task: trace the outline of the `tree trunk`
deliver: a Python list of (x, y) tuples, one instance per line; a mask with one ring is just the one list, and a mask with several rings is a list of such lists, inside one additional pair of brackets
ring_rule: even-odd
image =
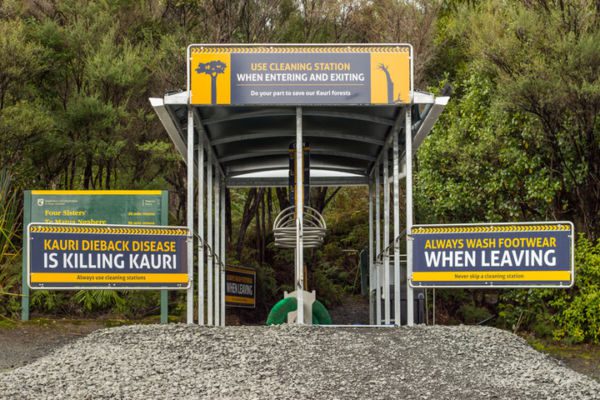
[(276, 189), (276, 193), (278, 200), (280, 211), (290, 206), (287, 190), (286, 188), (281, 188), (277, 187)]
[(225, 192), (225, 205), (226, 209), (225, 213), (226, 225), (227, 229), (226, 230), (226, 242), (227, 244), (226, 249), (232, 242), (232, 226), (231, 203), (231, 196), (230, 189), (226, 187)]
[(272, 189), (270, 187), (267, 191), (267, 203), (268, 219), (268, 223), (269, 227), (272, 227), (273, 221), (272, 215), (273, 211), (273, 210)]
[(111, 189), (111, 181), (112, 167), (111, 169), (112, 160), (108, 160), (106, 166), (106, 172), (105, 187), (108, 191), (109, 190)]
[(244, 206), (244, 210), (240, 227), (236, 248), (236, 252), (238, 261), (240, 261), (246, 232), (252, 220), (256, 213), (256, 209), (258, 206), (259, 199), (262, 195), (264, 191), (264, 188), (257, 189), (252, 187), (249, 192)]
[(256, 248), (258, 256), (259, 264), (264, 262), (262, 255), (262, 237), (261, 214), (261, 205), (263, 202), (263, 196), (261, 195), (257, 200), (257, 205), (255, 214), (256, 236)]
[(91, 182), (92, 184), (92, 162), (93, 160), (91, 155), (87, 155), (86, 158), (86, 165), (84, 171), (84, 189), (88, 190), (90, 187)]

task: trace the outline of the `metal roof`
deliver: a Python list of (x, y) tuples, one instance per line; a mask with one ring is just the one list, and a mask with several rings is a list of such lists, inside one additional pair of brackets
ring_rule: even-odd
[[(291, 106), (264, 107), (208, 106), (194, 106), (195, 128), (195, 138), (203, 138), (207, 149), (211, 152), (229, 186), (287, 186), (288, 146), (295, 141), (296, 129), (296, 108)], [(381, 160), (383, 149), (390, 147), (392, 132), (396, 129), (403, 132), (404, 122), (402, 106), (317, 106), (302, 106), (303, 124), (303, 135), (310, 146), (311, 171), (320, 171), (311, 181), (311, 185), (317, 186), (366, 184), (377, 160)], [(176, 148), (185, 159), (187, 152), (187, 91), (149, 99)], [(413, 103), (413, 150), (417, 149), (429, 132), (448, 101), (448, 97), (435, 97), (428, 93), (415, 92)], [(404, 135), (400, 133), (400, 147), (404, 148)], [(259, 174), (265, 171), (274, 171), (271, 175)]]

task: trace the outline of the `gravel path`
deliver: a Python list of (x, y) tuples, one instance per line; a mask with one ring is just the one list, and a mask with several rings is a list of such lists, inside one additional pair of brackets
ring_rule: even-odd
[(182, 325), (135, 325), (97, 331), (23, 367), (0, 374), (0, 398), (15, 399), (27, 398), (126, 399), (168, 398), (247, 399), (454, 399), (458, 398), (491, 399), (600, 399), (600, 384), (563, 366), (553, 359), (534, 350), (522, 338), (494, 328), (472, 326), (395, 328), (391, 329), (302, 327), (291, 326), (206, 328)]

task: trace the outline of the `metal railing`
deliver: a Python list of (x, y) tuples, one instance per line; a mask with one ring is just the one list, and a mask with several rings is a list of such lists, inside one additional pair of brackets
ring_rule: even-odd
[[(301, 231), (304, 248), (313, 248), (322, 245), (325, 237), (327, 228), (325, 220), (317, 210), (311, 207), (304, 206), (303, 223)], [(294, 205), (281, 211), (274, 221), (273, 229), (276, 246), (286, 248), (296, 248), (296, 236), (297, 232), (296, 221), (296, 210)]]

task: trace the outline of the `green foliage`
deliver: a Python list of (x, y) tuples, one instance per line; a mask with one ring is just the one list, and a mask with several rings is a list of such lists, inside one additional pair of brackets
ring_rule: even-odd
[(431, 138), (424, 143), (420, 150), (418, 160), (418, 173), (415, 186), (419, 222), (465, 222), (534, 220), (545, 216), (548, 202), (552, 200), (556, 190), (556, 184), (550, 179), (547, 169), (542, 168), (541, 161), (535, 150), (528, 150), (528, 143), (532, 134), (530, 118), (518, 113), (509, 114), (494, 110), (491, 105), (498, 93), (491, 78), (477, 68), (471, 68), (464, 79), (455, 83), (455, 91), (460, 99), (451, 101), (435, 127)]
[(594, 244), (582, 235), (577, 240), (575, 259), (575, 286), (570, 289), (543, 289), (513, 290), (505, 292), (501, 295), (501, 304), (499, 309), (500, 322), (503, 326), (514, 330), (525, 329), (530, 329), (541, 337), (551, 337), (577, 343), (587, 341), (596, 343), (600, 342), (600, 240)]
[(18, 192), (11, 182), (11, 176), (6, 169), (0, 169), (0, 267), (13, 261), (20, 254), (20, 236), (18, 235), (21, 215), (21, 210), (19, 201)]
[(9, 263), (5, 263), (0, 266), (0, 316), (5, 316), (11, 318), (15, 318), (19, 315), (21, 304), (20, 292), (21, 282), (21, 264), (19, 259), (13, 259), (13, 261)]
[[(600, 341), (599, 245), (594, 243), (600, 230), (600, 139), (600, 35), (598, 7), (594, 1), (562, 2), (427, 1), (401, 2), (389, 0), (361, 1), (352, 3), (255, 0), (218, 2), (187, 0), (159, 2), (106, 1), (90, 2), (71, 0), (44, 3), (7, 0), (0, 4), (0, 187), (0, 315), (15, 316), (19, 305), (20, 263), (13, 257), (20, 252), (21, 189), (61, 189), (170, 188), (174, 223), (183, 223), (186, 191), (182, 163), (146, 99), (185, 87), (185, 46), (192, 42), (412, 42), (415, 46), (416, 90), (428, 84), (437, 92), (448, 82), (454, 89), (450, 103), (418, 153), (415, 184), (416, 222), (425, 223), (572, 219), (586, 236), (578, 239), (576, 287), (569, 290), (503, 290), (497, 309), (481, 303), (475, 291), (438, 290), (438, 310), (448, 323), (478, 322), (491, 312), (498, 312), (498, 325), (514, 330), (529, 329), (538, 335), (574, 341)], [(324, 247), (305, 253), (310, 287), (326, 305), (337, 304), (345, 294), (357, 293), (358, 253), (368, 245), (366, 188), (345, 188), (337, 194), (324, 213), (329, 228)], [(258, 280), (257, 303), (266, 310), (287, 290), (293, 290), (293, 252), (273, 248), (269, 225), (257, 233), (255, 217), (248, 227), (239, 263), (257, 268)], [(82, 291), (78, 292), (33, 291), (30, 303), (39, 312), (116, 312), (130, 317), (151, 312), (159, 305), (157, 292)], [(248, 190), (231, 191), (232, 233), (240, 225)], [(173, 313), (183, 315), (185, 292), (172, 293)], [(277, 206), (267, 206), (276, 216)]]
[(117, 310), (123, 310), (126, 304), (124, 299), (120, 292), (113, 290), (82, 290), (77, 292), (73, 298), (74, 301), (82, 306), (84, 310), (89, 312), (93, 310), (106, 310), (116, 306)]
[(30, 292), (30, 308), (37, 311), (58, 313), (64, 311), (67, 301), (65, 294), (56, 291), (46, 290), (36, 290)]
[(595, 343), (600, 343), (600, 239), (594, 244), (581, 235), (577, 242), (577, 247), (575, 263), (576, 267), (575, 284), (574, 288), (563, 293), (550, 304), (558, 310), (553, 318), (558, 328), (554, 332), (554, 336), (559, 339), (566, 338), (575, 342), (580, 342), (589, 340)]
[(20, 243), (19, 229), (21, 222), (21, 209), (19, 193), (13, 185), (9, 172), (5, 169), (0, 169), (0, 300), (0, 315), (15, 317), (20, 308), (20, 298), (21, 276), (20, 257), (18, 257), (21, 252)]
[(600, 191), (600, 181), (596, 177), (600, 175), (600, 161), (598, 154), (600, 143), (600, 125), (597, 120), (600, 107), (600, 34), (598, 22), (600, 15), (595, 1), (568, 2), (568, 6), (551, 2), (530, 3), (489, 1), (473, 12), (467, 13), (465, 34), (470, 38), (470, 51), (475, 63), (493, 74), (498, 92), (496, 100), (499, 109), (511, 114), (524, 113), (532, 118), (534, 133), (525, 143), (536, 150), (541, 166), (553, 184), (554, 194), (550, 199), (552, 213), (558, 219), (572, 219), (578, 228), (593, 238), (600, 236), (600, 202), (597, 195)]
[(469, 304), (463, 304), (459, 309), (457, 314), (461, 319), (463, 321), (468, 324), (475, 324), (485, 320), (491, 316), (491, 313), (487, 309), (483, 307), (479, 307)]
[(257, 274), (257, 282), (258, 282), (256, 290), (256, 300), (258, 307), (262, 307), (267, 312), (267, 305), (271, 303), (277, 294), (277, 283), (275, 277), (275, 271), (271, 266), (264, 264), (258, 264), (254, 266)]
[(329, 307), (335, 305), (340, 304), (341, 299), (344, 292), (344, 287), (343, 283), (345, 278), (336, 267), (324, 262), (320, 262), (313, 272), (314, 289), (320, 301)]

